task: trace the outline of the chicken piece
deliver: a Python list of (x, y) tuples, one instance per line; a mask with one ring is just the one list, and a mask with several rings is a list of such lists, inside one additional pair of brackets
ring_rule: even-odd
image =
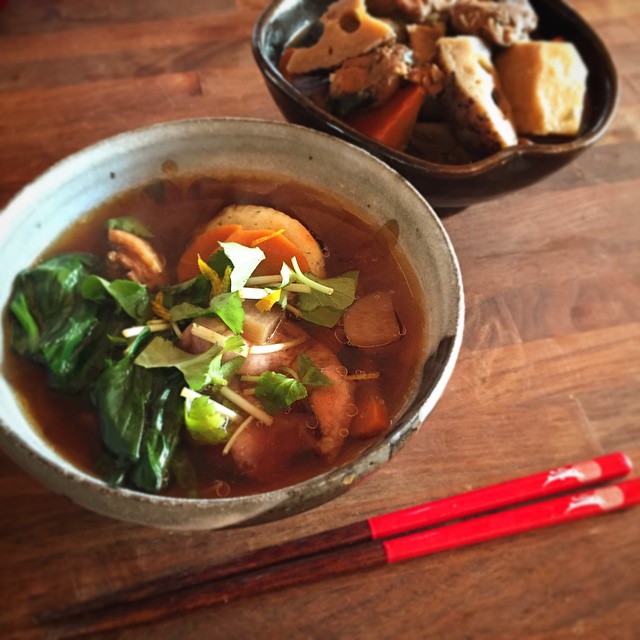
[(488, 42), (503, 46), (509, 46), (514, 43), (525, 42), (529, 40), (529, 34), (537, 27), (538, 19), (537, 15), (527, 0), (463, 0), (456, 3), (451, 7), (450, 16), (451, 22), (455, 31), (466, 34), (480, 37)]
[(503, 148), (517, 144), (518, 140), (516, 132), (510, 118), (510, 107), (502, 92), (499, 80), (491, 60), (490, 52), (487, 47), (480, 39), (473, 36), (442, 37), (438, 42), (436, 62), (445, 74), (441, 99), (446, 111), (448, 119), (456, 136), (467, 149), (481, 156), (489, 155)]
[(316, 451), (329, 460), (335, 458), (341, 448), (348, 431), (353, 414), (355, 382), (345, 379), (346, 370), (334, 352), (326, 346), (315, 340), (291, 323), (283, 322), (272, 340), (283, 342), (299, 336), (306, 336), (306, 341), (291, 348), (268, 354), (250, 354), (241, 367), (240, 374), (258, 375), (267, 370), (277, 371), (285, 367), (292, 367), (298, 355), (305, 353), (318, 368), (332, 381), (331, 385), (308, 388), (308, 400), (318, 424), (314, 444)]
[(380, 47), (368, 53), (348, 59), (330, 76), (330, 97), (334, 100), (351, 101), (355, 103), (364, 103), (373, 108), (383, 105), (396, 93), (400, 86), (402, 79), (406, 77), (410, 70), (410, 50), (405, 45), (393, 45)]
[(353, 417), (355, 383), (345, 378), (346, 370), (334, 353), (320, 342), (313, 341), (305, 346), (304, 351), (315, 365), (332, 381), (333, 385), (310, 388), (309, 393), (309, 399), (312, 410), (318, 421), (320, 436), (315, 445), (318, 452), (328, 460), (334, 459), (341, 449)]
[(241, 473), (262, 483), (267, 483), (278, 478), (292, 463), (296, 457), (313, 450), (313, 437), (306, 425), (306, 419), (304, 414), (292, 414), (280, 414), (271, 425), (263, 425), (254, 422), (240, 433), (233, 444), (230, 453), (234, 461)]
[(225, 208), (207, 225), (206, 229), (225, 225), (238, 224), (247, 229), (270, 229), (274, 231), (284, 229), (284, 236), (296, 246), (306, 257), (311, 273), (321, 278), (326, 277), (324, 254), (318, 243), (306, 227), (296, 219), (280, 211), (268, 207), (253, 205), (232, 205)]
[(125, 270), (128, 278), (152, 288), (156, 288), (166, 284), (165, 261), (146, 240), (134, 234), (118, 229), (108, 229), (108, 240), (115, 248), (107, 254), (107, 261), (115, 268), (121, 268)]

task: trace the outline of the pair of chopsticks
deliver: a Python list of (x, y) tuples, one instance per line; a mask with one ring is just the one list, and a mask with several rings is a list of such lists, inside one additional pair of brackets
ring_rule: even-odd
[[(640, 503), (640, 478), (576, 493), (566, 492), (622, 477), (630, 473), (633, 464), (625, 454), (618, 452), (596, 458), (393, 512), (256, 551), (236, 559), (192, 572), (163, 577), (142, 585), (69, 606), (43, 615), (41, 622), (53, 623), (58, 637), (77, 637), (101, 631), (137, 625), (174, 614), (293, 586), (383, 566), (388, 564), (568, 522), (590, 516), (627, 508)], [(565, 494), (555, 498), (545, 499), (554, 494)]]

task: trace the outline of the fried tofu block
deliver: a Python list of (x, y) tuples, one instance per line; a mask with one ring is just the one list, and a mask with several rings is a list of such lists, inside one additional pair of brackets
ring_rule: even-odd
[(581, 124), (586, 89), (587, 69), (574, 45), (567, 42), (536, 41), (514, 45), (497, 56), (495, 64), (504, 91), (511, 106), (514, 123), (519, 135), (577, 135)]

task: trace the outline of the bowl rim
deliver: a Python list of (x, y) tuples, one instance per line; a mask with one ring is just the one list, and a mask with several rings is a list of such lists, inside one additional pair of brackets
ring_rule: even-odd
[(340, 119), (321, 108), (287, 81), (263, 50), (263, 37), (271, 20), (278, 11), (293, 0), (273, 0), (261, 13), (252, 30), (252, 49), (255, 60), (269, 82), (293, 101), (300, 104), (316, 118), (324, 121), (327, 131), (347, 139), (375, 155), (392, 161), (396, 167), (422, 171), (434, 178), (444, 179), (469, 178), (483, 174), (521, 157), (549, 157), (570, 155), (594, 144), (606, 133), (616, 113), (620, 97), (618, 75), (612, 56), (599, 36), (583, 18), (564, 0), (557, 0), (553, 6), (564, 18), (573, 22), (589, 37), (602, 56), (602, 62), (611, 86), (611, 99), (605, 112), (601, 115), (593, 128), (574, 139), (555, 143), (532, 143), (507, 147), (487, 157), (465, 164), (445, 164), (428, 161), (408, 153), (387, 146), (361, 133)]
[[(333, 489), (329, 497), (334, 497), (345, 490), (354, 482), (368, 475), (374, 469), (367, 469), (369, 465), (379, 466), (377, 459), (388, 460), (410, 434), (419, 428), (439, 400), (453, 372), (461, 347), (464, 327), (465, 303), (461, 271), (456, 253), (443, 224), (424, 197), (400, 174), (381, 160), (358, 146), (329, 134), (296, 124), (266, 119), (235, 117), (180, 118), (122, 132), (95, 142), (59, 160), (19, 190), (0, 212), (0, 236), (19, 221), (23, 203), (28, 204), (32, 192), (36, 192), (43, 181), (55, 181), (57, 174), (63, 175), (67, 168), (82, 162), (85, 156), (119, 147), (118, 143), (149, 134), (160, 136), (164, 132), (177, 128), (193, 126), (224, 126), (229, 122), (241, 127), (280, 128), (287, 131), (295, 131), (309, 139), (322, 139), (325, 143), (339, 148), (347, 146), (355, 153), (366, 156), (380, 169), (391, 174), (420, 201), (446, 248), (446, 255), (454, 276), (451, 288), (457, 296), (451, 339), (444, 357), (445, 363), (420, 402), (407, 407), (389, 432), (367, 449), (356, 459), (296, 484), (265, 492), (234, 497), (206, 498), (187, 498), (145, 493), (131, 489), (111, 487), (101, 479), (78, 468), (60, 454), (54, 459), (34, 449), (7, 423), (4, 416), (0, 415), (0, 441), (3, 451), (23, 467), (17, 457), (28, 456), (35, 465), (37, 471), (29, 470), (46, 485), (52, 487), (39, 472), (53, 474), (54, 479), (62, 483), (77, 482), (90, 487), (105, 496), (163, 510), (193, 510), (206, 512), (210, 517), (214, 512), (223, 514), (227, 505), (246, 506), (268, 504), (276, 508), (280, 503), (277, 498), (287, 499), (305, 496), (311, 486), (327, 483)], [(134, 517), (126, 517), (95, 509), (93, 510), (117, 518), (151, 526), (167, 527), (161, 514), (160, 521), (143, 523)], [(292, 515), (326, 502), (323, 498), (315, 505), (293, 511)], [(253, 522), (241, 522), (224, 526), (247, 526)], [(218, 528), (209, 524), (187, 528)], [(1, 370), (0, 377), (11, 387)], [(62, 490), (53, 489), (59, 493), (67, 493)]]

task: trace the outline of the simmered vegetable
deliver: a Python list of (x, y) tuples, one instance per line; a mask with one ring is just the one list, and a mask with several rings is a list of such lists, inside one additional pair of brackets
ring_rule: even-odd
[[(462, 164), (483, 158), (504, 148), (520, 144), (520, 136), (578, 135), (585, 101), (587, 69), (572, 42), (535, 41), (538, 17), (528, 0), (348, 0), (329, 2), (320, 18), (285, 44), (278, 68), (286, 80), (310, 100), (360, 132), (392, 148), (402, 150), (428, 161), (449, 164)], [(439, 142), (446, 138), (448, 149), (444, 153)]]

